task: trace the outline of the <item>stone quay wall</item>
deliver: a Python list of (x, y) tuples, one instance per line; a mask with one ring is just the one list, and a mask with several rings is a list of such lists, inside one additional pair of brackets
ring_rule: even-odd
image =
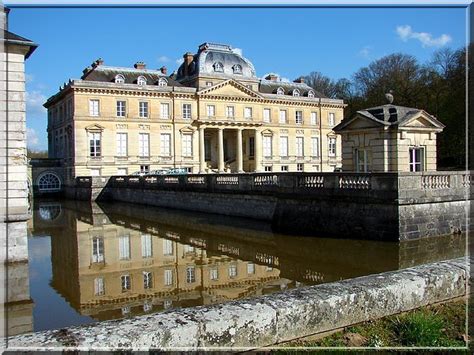
[(470, 227), (470, 202), (473, 196), (471, 174), (455, 172), (426, 172), (422, 173), (388, 173), (366, 174), (342, 173), (273, 173), (186, 175), (178, 176), (115, 176), (108, 178), (100, 177), (96, 178), (84, 177), (77, 178), (75, 186), (66, 188), (66, 196), (86, 200), (108, 200), (128, 202), (171, 208), (251, 218), (270, 221), (274, 230), (279, 232), (334, 237), (399, 241), (467, 232)]
[(343, 327), (463, 296), (467, 294), (469, 266), (467, 257), (447, 261), (432, 263), (401, 270), (388, 272), (331, 283), (296, 289), (264, 296), (208, 306), (175, 310), (127, 319), (101, 322), (95, 324), (9, 337), (10, 350), (40, 350), (66, 348), (87, 350), (100, 347), (101, 349), (114, 348), (139, 350), (148, 348), (174, 350), (207, 349), (255, 349)]

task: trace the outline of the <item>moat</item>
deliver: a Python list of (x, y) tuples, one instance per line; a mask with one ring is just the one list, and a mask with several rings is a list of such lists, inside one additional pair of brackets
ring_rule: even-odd
[(387, 271), (400, 269), (435, 261), (450, 259), (465, 255), (465, 239), (459, 235), (397, 243), (375, 241), (326, 238), (322, 235), (303, 237), (273, 233), (269, 223), (248, 219), (119, 203), (94, 203), (66, 200), (36, 200), (29, 225), (29, 264), (20, 270), (29, 281), (29, 290), (32, 302), (17, 309), (11, 309), (9, 318), (21, 317), (31, 320), (31, 325), (21, 328), (18, 332), (46, 330), (173, 309), (211, 304), (287, 290), (291, 288), (324, 283)]

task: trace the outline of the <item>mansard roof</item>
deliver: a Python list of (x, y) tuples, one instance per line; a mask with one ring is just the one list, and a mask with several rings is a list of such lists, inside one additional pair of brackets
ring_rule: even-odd
[(132, 84), (137, 83), (138, 77), (143, 76), (146, 80), (148, 85), (156, 85), (160, 78), (164, 78), (168, 81), (168, 86), (184, 86), (158, 70), (140, 69), (135, 68), (123, 67), (108, 66), (100, 64), (86, 69), (84, 74), (81, 79), (86, 81), (109, 82), (114, 82), (117, 75), (122, 75), (124, 78), (124, 83)]
[(267, 94), (277, 94), (277, 90), (281, 87), (284, 91), (284, 95), (292, 95), (294, 89), (298, 89), (300, 92), (300, 96), (307, 97), (309, 92), (312, 91), (314, 92), (314, 98), (327, 98), (325, 95), (313, 89), (305, 83), (301, 83), (285, 81), (271, 80), (261, 79), (259, 85), (259, 92)]

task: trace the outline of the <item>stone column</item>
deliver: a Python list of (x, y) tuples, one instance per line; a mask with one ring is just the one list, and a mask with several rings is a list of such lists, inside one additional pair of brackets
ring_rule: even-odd
[(238, 128), (237, 131), (237, 150), (236, 155), (237, 167), (237, 171), (238, 173), (242, 173), (243, 171), (243, 163), (242, 144), (242, 130), (244, 129)]
[(206, 171), (205, 152), (205, 136), (204, 138), (205, 128), (203, 127), (199, 127), (199, 173), (204, 174)]
[(224, 129), (219, 127), (218, 130), (218, 169), (219, 173), (225, 172), (224, 171), (224, 154), (223, 137), (223, 133)]
[(255, 172), (261, 172), (262, 170), (262, 138), (261, 133), (259, 129), (255, 129), (255, 145), (254, 150)]

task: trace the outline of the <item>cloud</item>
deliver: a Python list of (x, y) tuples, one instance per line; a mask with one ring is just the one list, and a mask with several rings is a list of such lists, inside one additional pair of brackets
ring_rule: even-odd
[(438, 37), (434, 38), (431, 33), (423, 32), (414, 32), (409, 24), (402, 26), (397, 26), (396, 31), (399, 37), (402, 41), (406, 42), (410, 39), (414, 39), (419, 40), (423, 47), (441, 47), (447, 44), (452, 40), (451, 36), (444, 34)]
[(371, 55), (372, 46), (364, 46), (358, 53), (359, 56), (365, 58), (365, 59), (369, 59)]
[(34, 75), (32, 74), (25, 74), (25, 78), (26, 84), (29, 84), (33, 82), (34, 80)]
[(36, 131), (32, 128), (27, 127), (27, 144), (30, 148), (38, 146), (39, 142), (39, 138)]
[(43, 106), (43, 105), (46, 101), (46, 96), (41, 93), (41, 92), (37, 90), (33, 90), (31, 91), (27, 91), (26, 94), (26, 105), (27, 115), (38, 115), (43, 114), (47, 111), (46, 110)]
[(162, 63), (166, 63), (170, 61), (170, 58), (166, 56), (160, 56), (157, 58), (158, 62)]

